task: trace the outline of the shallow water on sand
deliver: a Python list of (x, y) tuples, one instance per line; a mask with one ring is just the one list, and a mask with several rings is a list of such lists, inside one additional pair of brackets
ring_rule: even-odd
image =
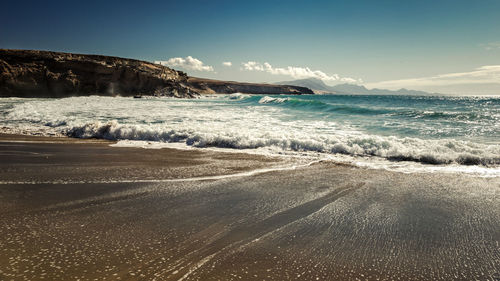
[[(157, 151), (128, 148), (113, 148), (105, 144), (20, 142), (1, 142), (0, 161), (1, 176), (21, 180), (32, 179), (36, 184), (4, 184), (0, 190), (0, 216), (3, 226), (0, 230), (0, 279), (29, 280), (115, 279), (130, 280), (453, 280), (495, 280), (499, 271), (500, 211), (499, 178), (481, 178), (462, 175), (406, 174), (377, 170), (369, 170), (326, 162), (290, 169), (196, 181), (154, 181), (161, 176), (168, 178), (197, 177), (207, 172), (220, 174), (231, 173), (245, 165), (246, 169), (282, 164), (266, 157), (195, 151), (162, 150)], [(78, 180), (82, 176), (82, 181), (59, 184), (58, 179)], [(104, 183), (101, 179), (117, 178), (119, 183)], [(107, 161), (102, 161), (101, 155), (108, 155)]]

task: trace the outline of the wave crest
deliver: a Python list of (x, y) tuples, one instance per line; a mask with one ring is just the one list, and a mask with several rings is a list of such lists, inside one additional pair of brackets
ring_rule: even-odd
[(222, 148), (245, 149), (267, 148), (285, 151), (316, 152), (334, 154), (343, 154), (357, 156), (375, 156), (394, 161), (411, 161), (429, 164), (450, 164), (454, 163), (464, 165), (482, 165), (487, 166), (500, 164), (500, 147), (492, 145), (482, 145), (464, 141), (450, 140), (424, 140), (416, 138), (405, 138), (374, 136), (370, 135), (315, 137), (316, 136), (294, 136), (286, 137), (266, 134), (249, 136), (244, 134), (224, 132), (212, 133), (203, 133), (190, 130), (174, 130), (148, 125), (123, 125), (114, 120), (106, 123), (97, 122), (89, 123), (82, 126), (72, 127), (65, 132), (67, 136), (81, 138), (99, 138), (111, 140), (137, 140), (167, 142), (181, 142), (193, 147), (217, 147)]
[(290, 98), (280, 98), (267, 96), (263, 96), (258, 102), (260, 104), (277, 103), (282, 103), (286, 102), (290, 100)]
[(249, 97), (250, 96), (242, 93), (234, 93), (229, 95), (228, 94), (228, 98), (231, 100), (241, 100), (245, 99)]

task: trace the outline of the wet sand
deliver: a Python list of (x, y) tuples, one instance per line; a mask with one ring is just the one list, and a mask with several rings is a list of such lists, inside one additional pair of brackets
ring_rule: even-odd
[[(0, 280), (308, 280), (500, 280), (500, 178), (480, 178), (455, 174), (405, 174), (380, 170), (369, 170), (327, 162), (306, 165), (289, 160), (237, 153), (168, 149), (152, 150), (110, 147), (106, 141), (0, 135)], [(295, 165), (295, 169), (262, 172), (266, 167), (291, 167)], [(239, 176), (220, 178), (215, 176), (233, 174)]]

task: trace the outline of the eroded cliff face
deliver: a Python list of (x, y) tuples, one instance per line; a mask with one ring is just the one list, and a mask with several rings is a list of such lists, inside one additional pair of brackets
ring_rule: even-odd
[(164, 66), (144, 61), (99, 55), (86, 55), (45, 51), (0, 49), (0, 97), (63, 97), (92, 95), (125, 96), (148, 95), (188, 98), (196, 97), (200, 94), (229, 94), (237, 92), (251, 94), (314, 94), (310, 89), (303, 87), (284, 85), (245, 83), (188, 77), (184, 72), (174, 70)]
[(56, 52), (17, 50), (0, 50), (0, 96), (33, 97), (62, 97), (88, 95), (132, 96), (133, 95), (158, 95), (182, 97), (192, 97), (198, 95), (185, 85), (187, 81), (187, 74), (163, 66), (143, 61), (96, 55), (82, 55)]

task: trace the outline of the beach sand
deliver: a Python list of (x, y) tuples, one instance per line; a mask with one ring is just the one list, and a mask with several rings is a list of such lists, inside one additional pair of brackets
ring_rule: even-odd
[[(149, 149), (111, 147), (109, 141), (0, 135), (0, 280), (318, 280), (500, 280), (500, 179), (475, 177), (457, 174), (421, 173), (408, 174), (359, 168), (325, 161), (307, 165), (294, 159), (276, 158), (240, 153), (228, 153), (205, 150)], [(264, 170), (275, 167), (293, 167), (285, 170)]]

